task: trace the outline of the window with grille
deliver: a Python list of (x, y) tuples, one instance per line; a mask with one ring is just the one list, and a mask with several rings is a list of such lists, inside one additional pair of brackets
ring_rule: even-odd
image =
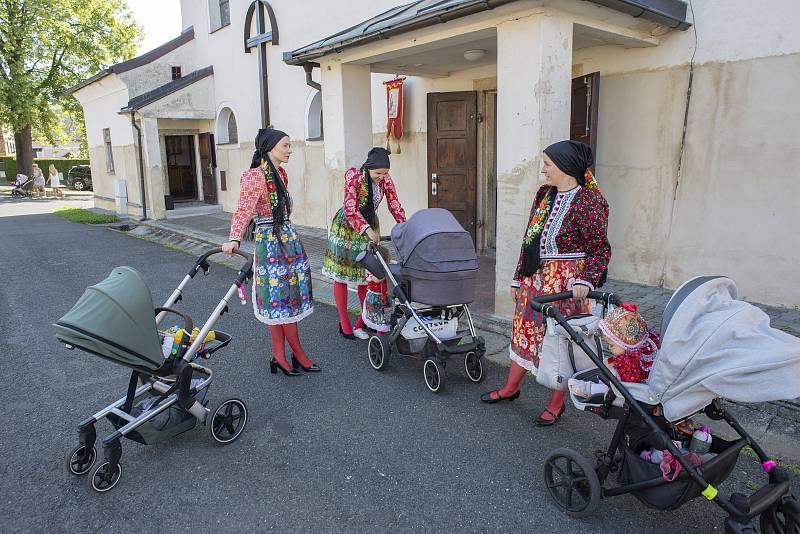
[(171, 69), (171, 75), (173, 81), (182, 77), (182, 68), (179, 66), (172, 66)]

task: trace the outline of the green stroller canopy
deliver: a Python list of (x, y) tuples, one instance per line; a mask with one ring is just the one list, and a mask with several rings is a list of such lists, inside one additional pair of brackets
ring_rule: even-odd
[(129, 367), (148, 370), (157, 370), (164, 363), (159, 336), (155, 321), (154, 307), (150, 291), (140, 273), (131, 267), (116, 267), (105, 280), (93, 286), (88, 287), (76, 304), (55, 324), (56, 336), (60, 341)]

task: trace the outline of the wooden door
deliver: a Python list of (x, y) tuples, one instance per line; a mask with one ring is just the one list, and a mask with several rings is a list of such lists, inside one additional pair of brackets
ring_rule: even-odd
[(209, 133), (203, 133), (199, 135), (199, 148), (200, 162), (202, 177), (204, 202), (210, 204), (217, 204), (217, 199), (216, 182), (214, 176), (214, 171), (212, 163), (212, 152), (213, 148), (211, 144), (211, 137)]
[(597, 130), (600, 72), (594, 72), (572, 80), (570, 139), (582, 142), (591, 146), (596, 158), (597, 150)]
[(176, 200), (196, 200), (197, 196), (193, 144), (193, 138), (189, 136), (164, 136), (169, 190), (169, 194)]
[(472, 92), (428, 93), (428, 206), (448, 209), (471, 235), (474, 241), (476, 237), (477, 149), (477, 92)]

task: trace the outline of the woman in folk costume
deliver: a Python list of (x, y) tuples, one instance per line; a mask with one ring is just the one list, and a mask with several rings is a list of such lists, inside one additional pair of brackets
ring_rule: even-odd
[(354, 331), (347, 310), (347, 284), (357, 285), (359, 299), (362, 309), (367, 291), (366, 271), (355, 258), (366, 249), (370, 241), (378, 245), (380, 241), (380, 229), (376, 211), (382, 200), (386, 198), (389, 210), (397, 223), (405, 222), (405, 213), (398, 198), (394, 184), (389, 174), (390, 163), (388, 151), (380, 146), (370, 150), (364, 163), (360, 169), (351, 168), (345, 173), (344, 205), (335, 214), (329, 230), (327, 246), (323, 260), (322, 274), (334, 280), (334, 296), (340, 319), (339, 334), (349, 339), (370, 337), (364, 329), (365, 323), (360, 315)]
[[(289, 195), (287, 174), (281, 165), (287, 163), (292, 152), (288, 134), (278, 130), (268, 128), (259, 130), (255, 140), (256, 150), (249, 170), (242, 174), (237, 208), (232, 218), (229, 242), (223, 245), (223, 251), (230, 254), (236, 251), (251, 219), (255, 217), (256, 229), (252, 299), (256, 318), (269, 326), (273, 352), (270, 369), (273, 374), (279, 369), (287, 376), (298, 376), (300, 371), (315, 372), (321, 370), (308, 356), (300, 343), (297, 323), (313, 311), (311, 274), (307, 256), (291, 221), (292, 201)], [(293, 352), (291, 364), (287, 361), (284, 342), (289, 344)]]
[[(535, 371), (539, 363), (539, 356), (546, 329), (544, 317), (532, 310), (528, 304), (532, 297), (571, 290), (575, 298), (559, 303), (560, 311), (566, 316), (589, 312), (588, 292), (604, 283), (611, 251), (607, 237), (608, 205), (600, 191), (590, 169), (593, 163), (592, 149), (585, 144), (573, 141), (561, 141), (544, 149), (542, 173), (548, 182), (537, 192), (531, 211), (511, 289), (511, 295), (516, 305), (510, 347), (511, 362), (506, 383), (501, 389), (484, 394), (480, 399), (490, 404), (519, 397), (519, 385), (527, 371)], [(553, 426), (563, 412), (566, 391), (553, 391), (547, 406), (535, 422), (540, 426)]]

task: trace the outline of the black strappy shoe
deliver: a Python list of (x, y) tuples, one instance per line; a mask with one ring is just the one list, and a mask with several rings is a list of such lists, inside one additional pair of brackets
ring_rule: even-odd
[[(515, 393), (507, 397), (503, 397), (499, 395), (499, 390), (494, 390), (483, 394), (480, 398), (481, 401), (489, 404), (501, 402), (506, 401), (512, 402), (520, 396), (520, 390), (518, 389)], [(496, 392), (498, 397), (492, 397), (492, 393)]]
[[(555, 414), (546, 408), (542, 414), (535, 421), (536, 426), (544, 427), (553, 426), (558, 420), (565, 410), (565, 403), (561, 408), (557, 414)], [(545, 413), (550, 415), (554, 418), (550, 419), (546, 419), (541, 416)]]

